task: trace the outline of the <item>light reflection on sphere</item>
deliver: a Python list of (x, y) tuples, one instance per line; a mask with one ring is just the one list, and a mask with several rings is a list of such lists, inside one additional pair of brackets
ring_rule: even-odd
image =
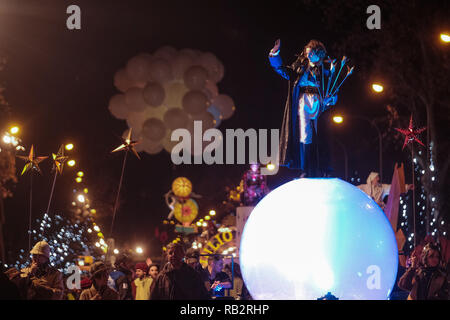
[(398, 263), (398, 251), (395, 236), (390, 224), (381, 208), (368, 196), (356, 187), (339, 179), (300, 179), (289, 182), (274, 190), (261, 200), (252, 212), (245, 225), (240, 244), (240, 262), (245, 283), (254, 299), (316, 299), (330, 292), (340, 300), (351, 299), (387, 299), (395, 282)]

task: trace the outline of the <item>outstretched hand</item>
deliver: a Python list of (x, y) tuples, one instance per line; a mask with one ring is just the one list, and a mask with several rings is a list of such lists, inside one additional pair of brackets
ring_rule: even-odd
[(274, 46), (271, 51), (271, 52), (275, 53), (276, 52), (280, 49), (281, 41), (280, 39), (277, 39), (275, 42)]
[(332, 95), (334, 96), (326, 97), (324, 100), (324, 104), (325, 106), (334, 105), (337, 103), (337, 95)]

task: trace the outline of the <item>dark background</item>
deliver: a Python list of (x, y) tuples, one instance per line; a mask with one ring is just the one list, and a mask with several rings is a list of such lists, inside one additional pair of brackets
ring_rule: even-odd
[[(300, 4), (229, 1), (69, 1), (0, 1), (0, 46), (9, 58), (4, 74), (7, 100), (13, 108), (13, 115), (22, 129), (20, 135), (27, 150), (34, 143), (38, 156), (56, 152), (61, 143), (73, 142), (76, 148), (69, 154), (78, 162), (75, 168), (66, 167), (63, 176), (58, 178), (52, 210), (67, 216), (73, 197), (71, 190), (76, 172), (83, 169), (86, 176), (85, 181), (93, 207), (97, 208), (99, 224), (105, 231), (109, 230), (111, 215), (124, 154), (109, 152), (121, 143), (118, 138), (127, 127), (125, 121), (115, 119), (107, 108), (110, 97), (117, 92), (113, 84), (114, 73), (131, 57), (141, 52), (152, 52), (166, 44), (178, 49), (189, 48), (213, 52), (225, 65), (225, 78), (218, 84), (219, 91), (233, 97), (237, 109), (232, 118), (223, 122), (219, 128), (223, 131), (227, 128), (280, 128), (288, 84), (270, 68), (267, 57), (268, 52), (277, 38), (282, 40), (281, 54), (288, 64), (310, 39), (319, 39), (326, 44), (329, 56), (334, 56), (333, 47), (340, 39), (330, 37), (323, 27), (321, 10), (307, 9)], [(195, 192), (204, 196), (198, 201), (201, 215), (218, 206), (226, 197), (225, 186), (237, 186), (247, 166), (235, 165), (173, 165), (167, 152), (156, 155), (142, 154), (142, 161), (130, 157), (125, 173), (120, 205), (115, 224), (115, 239), (119, 246), (142, 244), (150, 256), (159, 255), (160, 244), (154, 240), (154, 230), (169, 213), (163, 198), (177, 176), (187, 176), (193, 183)], [(331, 113), (325, 113), (321, 119), (332, 135), (347, 145), (350, 173), (356, 170), (364, 181), (370, 171), (378, 171), (378, 143), (376, 131), (363, 121), (348, 122), (339, 128), (331, 123)], [(11, 250), (27, 247), (28, 196), (29, 178), (20, 176), (13, 198), (5, 200), (6, 218), (6, 247)], [(375, 117), (385, 113), (383, 96), (374, 96), (367, 81), (362, 81), (356, 72), (344, 85), (335, 109), (341, 112)], [(39, 218), (45, 210), (51, 186), (50, 161), (42, 165), (44, 176), (34, 179), (34, 218)], [(71, 3), (81, 7), (81, 30), (66, 29), (66, 9)], [(384, 152), (384, 183), (390, 183), (394, 162), (406, 158), (406, 154)], [(343, 153), (338, 145), (332, 143), (332, 161), (336, 176), (344, 177)], [(279, 174), (268, 179), (271, 189), (285, 182), (297, 174), (281, 168)], [(17, 161), (17, 169), (22, 170), (23, 162)]]

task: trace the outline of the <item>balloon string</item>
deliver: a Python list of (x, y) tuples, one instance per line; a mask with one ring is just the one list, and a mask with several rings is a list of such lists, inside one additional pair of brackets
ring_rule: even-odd
[(117, 209), (119, 197), (121, 189), (124, 173), (125, 166), (128, 152), (128, 148), (125, 153), (122, 169), (118, 190), (117, 194), (113, 211), (113, 215), (111, 227), (110, 232), (110, 238), (112, 238), (113, 230), (114, 223)]

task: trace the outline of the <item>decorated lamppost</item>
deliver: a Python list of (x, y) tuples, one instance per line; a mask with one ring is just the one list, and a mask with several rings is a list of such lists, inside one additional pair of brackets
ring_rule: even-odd
[[(407, 144), (411, 144), (411, 153), (412, 175), (413, 186), (414, 184), (415, 178), (414, 163), (415, 165), (414, 156), (414, 142), (417, 142), (423, 146), (425, 146), (418, 138), (419, 134), (426, 130), (426, 126), (415, 130), (413, 123), (412, 115), (411, 114), (409, 125), (406, 129), (395, 128), (398, 132), (402, 133), (405, 137), (404, 143), (402, 149), (403, 150)], [(415, 190), (413, 190), (413, 217), (414, 239), (414, 247), (417, 243), (416, 226), (416, 218), (415, 205), (416, 207), (415, 198)]]

